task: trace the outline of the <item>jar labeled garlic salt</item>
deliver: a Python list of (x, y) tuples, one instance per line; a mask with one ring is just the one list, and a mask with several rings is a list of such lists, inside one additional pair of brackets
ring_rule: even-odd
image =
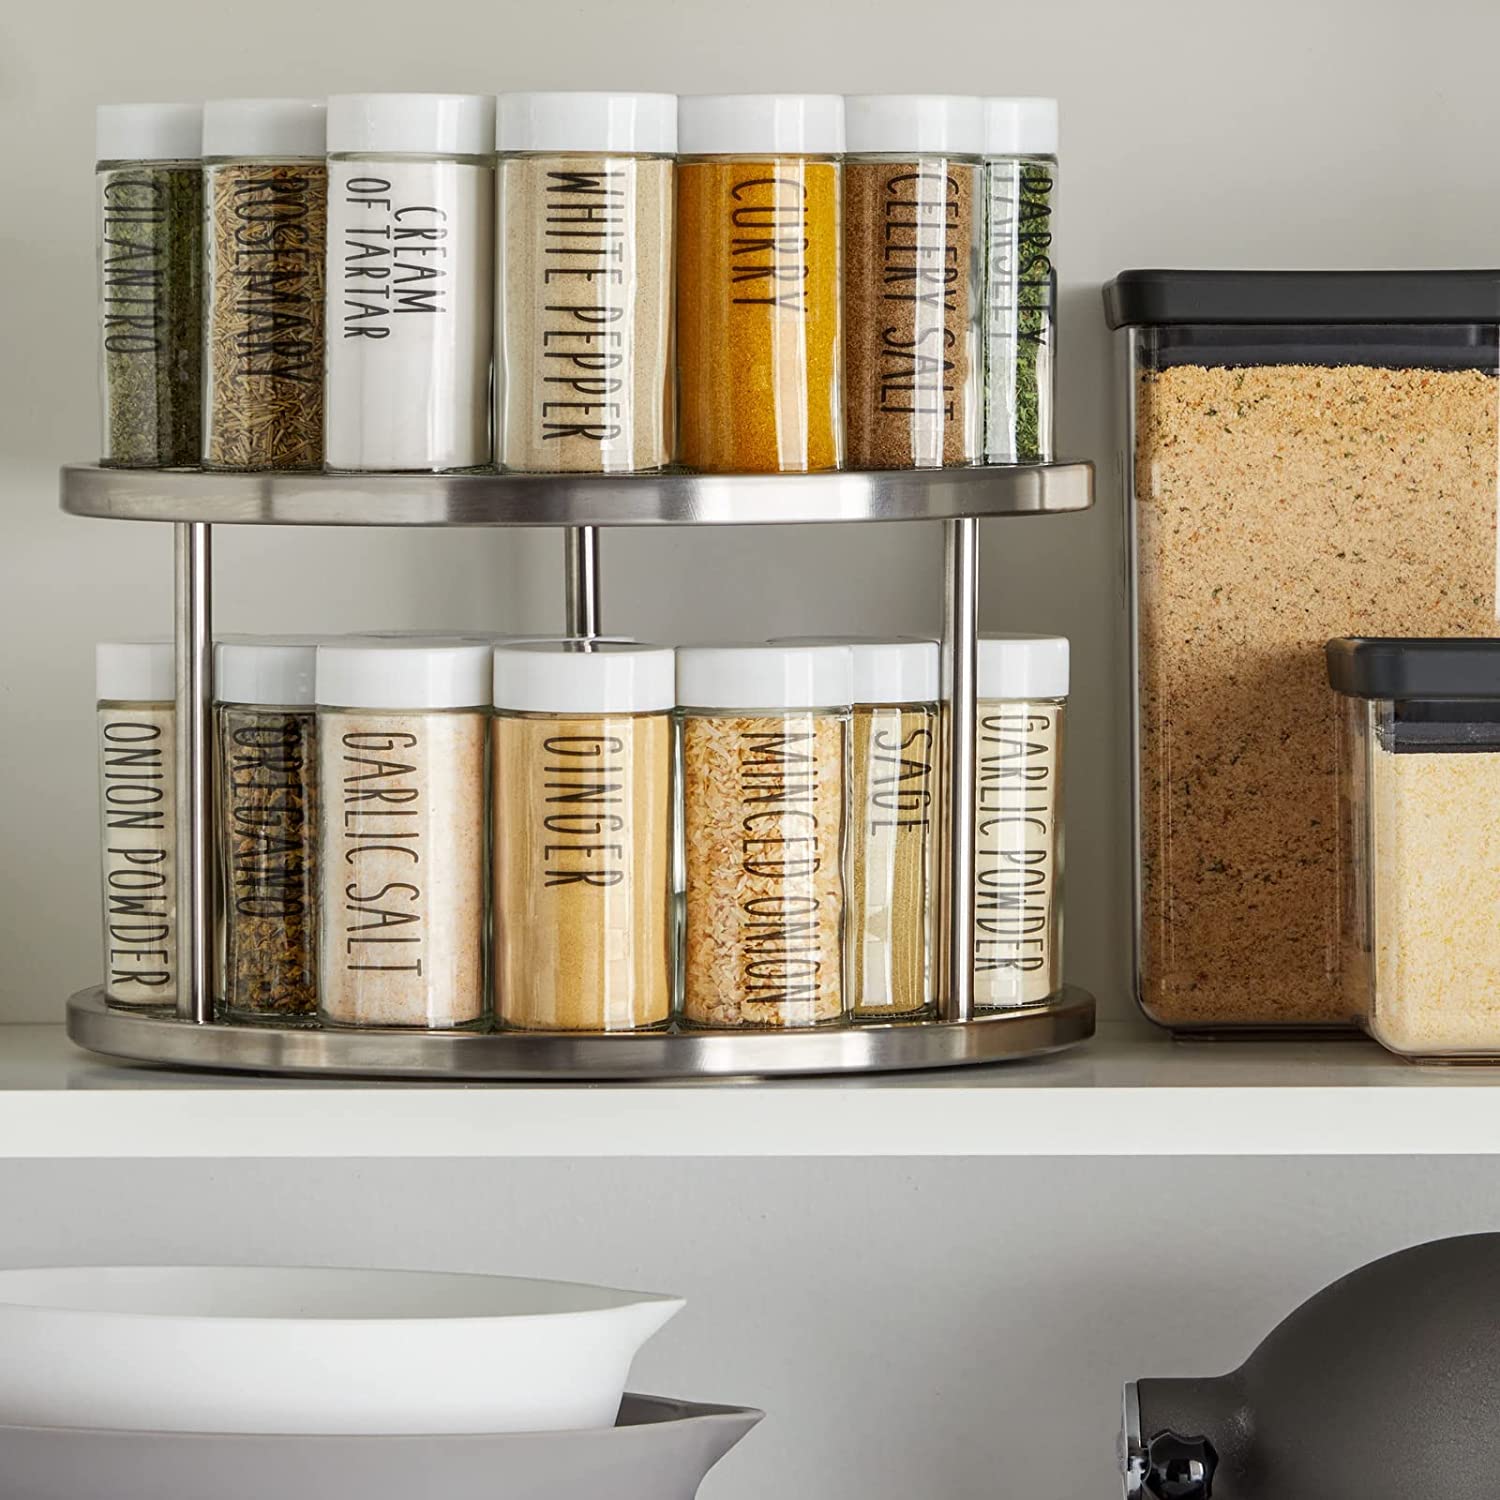
[(483, 977), (485, 778), (491, 649), (480, 642), (346, 640), (318, 647), (316, 668), (322, 835), (320, 994), (322, 1019), (334, 1025), (454, 1028), (480, 1023), (486, 1015)]
[(677, 690), (682, 741), (685, 926), (683, 960), (683, 1020), (704, 1027), (803, 1027), (840, 1021), (846, 1014), (842, 951), (845, 890), (843, 860), (852, 664), (847, 646), (769, 645), (683, 648), (677, 652)]
[(171, 1007), (177, 1000), (174, 651), (167, 641), (101, 642), (96, 649), (96, 669), (104, 944), (105, 997), (111, 1005)]
[(671, 1010), (672, 709), (675, 704), (674, 653), (659, 646), (580, 641), (501, 645), (494, 656), (493, 795), (494, 1011), (504, 1026), (537, 1030), (628, 1031), (667, 1025)]

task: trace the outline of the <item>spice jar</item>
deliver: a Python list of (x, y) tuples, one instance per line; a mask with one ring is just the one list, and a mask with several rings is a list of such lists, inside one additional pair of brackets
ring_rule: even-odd
[(103, 463), (134, 468), (196, 465), (200, 452), (202, 323), (201, 310), (202, 231), (201, 106), (188, 104), (101, 105), (97, 112), (98, 255)]
[(1327, 678), (1339, 696), (1340, 837), (1349, 851), (1342, 904), (1342, 991), (1349, 1016), (1359, 1018), (1374, 1038), (1399, 1055), (1440, 1059), (1500, 1057), (1500, 720), (1500, 639), (1335, 639), (1326, 645)]
[(672, 709), (675, 703), (674, 654), (670, 649), (638, 645), (560, 642), (501, 645), (494, 653), (493, 798), (493, 963), (495, 1016), (504, 1026), (550, 1031), (629, 1031), (667, 1025), (671, 1010)]
[(444, 1028), (476, 1025), (486, 1016), (483, 975), (485, 794), (491, 649), (487, 644), (423, 641), (346, 641), (318, 646), (316, 670), (321, 818), (320, 1014), (331, 1025)]
[(979, 160), (984, 135), (982, 102), (976, 98), (908, 95), (853, 96), (845, 100), (847, 155), (844, 167), (844, 394), (847, 464), (856, 469), (933, 467), (974, 463), (981, 457), (979, 322), (982, 278), (978, 234), (984, 223), (984, 176)]
[(101, 642), (96, 649), (96, 673), (104, 945), (104, 992), (109, 1004), (171, 1008), (177, 1001), (177, 920), (174, 671), (173, 646), (165, 641)]
[(493, 97), (449, 94), (349, 94), (328, 99), (328, 231), (326, 403), (326, 464), (344, 470), (440, 471), (490, 463), (489, 384), (493, 334)]
[(317, 1009), (317, 918), (319, 882), (315, 641), (253, 637), (221, 641), (216, 647), (215, 674), (218, 749), (217, 790), (224, 932), (220, 1009), (230, 1019), (283, 1021), (314, 1016)]
[(1331, 636), (1491, 636), (1496, 630), (1496, 525), (1500, 443), (1500, 277), (1496, 272), (1299, 272), (1127, 271), (1106, 289), (1106, 313), (1125, 347), (1127, 429), (1135, 630), (1137, 972), (1140, 1004), (1154, 1020), (1178, 1030), (1350, 1025), (1340, 974), (1341, 891), (1349, 878), (1339, 834), (1335, 700), (1328, 691), (1323, 648)]
[(838, 468), (841, 459), (839, 155), (843, 152), (843, 106), (840, 97), (819, 95), (686, 96), (679, 101), (677, 316), (680, 459), (689, 468), (713, 472), (817, 471)]
[(324, 104), (300, 99), (237, 99), (210, 101), (204, 108), (203, 149), (205, 169), (206, 261), (204, 467), (216, 469), (310, 469), (322, 467), (324, 432), (324, 291), (327, 193)]
[(1057, 184), (1058, 108), (1055, 98), (993, 98), (986, 101), (986, 186), (987, 210), (984, 331), (985, 351), (985, 460), (992, 464), (1051, 462), (1054, 456), (1056, 301), (1052, 218)]
[(498, 114), (500, 312), (495, 405), (499, 463), (507, 469), (553, 472), (625, 472), (660, 469), (672, 460), (671, 349), (676, 98), (668, 94), (584, 93), (501, 94)]
[(850, 652), (844, 646), (770, 645), (678, 649), (677, 678), (682, 754), (685, 921), (682, 983), (684, 1020), (703, 1027), (803, 1027), (840, 1021), (846, 1014), (842, 952), (844, 901), (843, 838), (852, 676)]
[(984, 636), (978, 643), (974, 875), (974, 1003), (977, 1010), (1009, 1009), (1045, 1001), (1061, 987), (1061, 948), (1063, 833), (1062, 773), (1063, 731), (1069, 683), (1069, 644), (1065, 638), (1041, 635)]

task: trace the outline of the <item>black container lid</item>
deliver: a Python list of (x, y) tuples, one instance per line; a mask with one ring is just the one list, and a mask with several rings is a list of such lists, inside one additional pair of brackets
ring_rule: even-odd
[(1109, 327), (1234, 324), (1271, 325), (1500, 323), (1500, 270), (1298, 271), (1187, 270), (1145, 269), (1124, 271), (1102, 289)]
[(1328, 679), (1333, 690), (1350, 697), (1390, 700), (1500, 699), (1500, 638), (1341, 638), (1328, 641), (1325, 649)]

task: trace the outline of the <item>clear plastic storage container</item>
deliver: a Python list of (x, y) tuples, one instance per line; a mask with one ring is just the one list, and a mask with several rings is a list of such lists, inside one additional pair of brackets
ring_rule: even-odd
[(1175, 1029), (1351, 1025), (1358, 1018), (1341, 990), (1339, 891), (1347, 876), (1337, 834), (1336, 703), (1325, 683), (1323, 644), (1334, 635), (1489, 635), (1495, 631), (1497, 475), (1500, 471), (1500, 272), (1127, 272), (1105, 290), (1110, 323), (1123, 331), (1137, 668), (1139, 998), (1149, 1016)]
[(1343, 980), (1348, 1003), (1376, 1039), (1394, 1052), (1415, 1057), (1453, 1058), (1500, 1057), (1500, 693), (1500, 640), (1342, 639), (1327, 643), (1327, 671), (1341, 707), (1340, 781), (1343, 840), (1349, 852), (1343, 904)]

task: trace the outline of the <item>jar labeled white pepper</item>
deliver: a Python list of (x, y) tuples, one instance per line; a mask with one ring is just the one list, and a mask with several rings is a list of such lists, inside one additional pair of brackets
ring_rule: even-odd
[(485, 805), (491, 650), (485, 644), (351, 640), (319, 646), (316, 665), (321, 816), (320, 1014), (334, 1025), (449, 1029), (479, 1024), (486, 1016), (483, 973)]
[(672, 343), (674, 188), (677, 101), (673, 94), (509, 93), (500, 96), (495, 141), (499, 154), (499, 310), (496, 373), (497, 457), (506, 469), (545, 472), (627, 472), (660, 469), (673, 458)]
[(846, 1017), (843, 953), (845, 889), (843, 862), (852, 664), (847, 646), (784, 645), (680, 648), (676, 656), (681, 735), (685, 916), (682, 970), (683, 1020), (693, 1026), (788, 1028), (834, 1023)]
[(974, 1003), (977, 1009), (1006, 1009), (1043, 1002), (1060, 989), (1063, 851), (1062, 754), (1069, 676), (1069, 646), (1066, 638), (1038, 635), (983, 636), (978, 643), (974, 887)]
[(489, 96), (446, 94), (355, 94), (333, 96), (328, 103), (328, 213), (326, 459), (329, 468), (351, 470), (441, 471), (482, 465), (491, 462), (489, 381), (493, 339), (494, 173), (491, 155), (495, 101)]
[(103, 909), (105, 997), (113, 1005), (172, 1008), (177, 1002), (177, 918), (174, 657), (172, 644), (164, 641), (101, 642), (96, 649), (97, 724)]
[(501, 644), (494, 654), (492, 751), (494, 1007), (500, 1025), (522, 1029), (562, 1031), (630, 1031), (665, 1026), (671, 1017), (672, 708), (675, 704), (674, 653), (668, 648), (595, 642)]
[(319, 891), (317, 719), (314, 706), (316, 642), (307, 639), (251, 638), (222, 640), (216, 647), (217, 815), (224, 934), (219, 1010), (230, 1019), (285, 1022), (314, 1017), (317, 1009), (317, 923)]

